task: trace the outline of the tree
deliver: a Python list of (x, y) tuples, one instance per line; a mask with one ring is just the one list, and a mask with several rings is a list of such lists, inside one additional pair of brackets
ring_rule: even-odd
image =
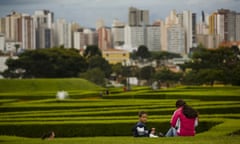
[(166, 68), (164, 68), (164, 69), (155, 73), (153, 77), (154, 77), (154, 79), (158, 81), (159, 80), (162, 82), (168, 82), (166, 81), (176, 82), (180, 81), (180, 80), (182, 77), (182, 73), (177, 73), (173, 72)]
[(240, 50), (236, 47), (234, 46), (230, 48), (220, 48), (212, 50), (210, 50), (203, 48), (196, 48), (193, 53), (192, 56), (192, 61), (180, 66), (185, 70), (190, 69), (193, 71), (191, 72), (186, 74), (184, 78), (184, 82), (188, 83), (197, 84), (209, 84), (213, 85), (214, 81), (219, 81), (223, 83), (230, 84), (236, 84), (240, 83), (238, 79), (240, 72), (238, 68), (239, 68), (240, 62)]
[(105, 84), (105, 73), (99, 68), (92, 68), (94, 69), (90, 69), (80, 75), (80, 77), (88, 80), (98, 85), (104, 86)]
[(151, 79), (151, 78), (154, 74), (155, 73), (155, 69), (151, 66), (145, 66), (147, 67), (142, 67), (144, 68), (140, 69), (139, 77), (140, 79), (144, 79), (148, 80)]
[(151, 54), (153, 58), (153, 59), (162, 60), (170, 59), (175, 58), (181, 58), (182, 56), (180, 54), (168, 52), (166, 51), (162, 51), (160, 52), (152, 52)]
[(101, 56), (102, 55), (100, 50), (99, 50), (98, 46), (94, 45), (89, 45), (91, 46), (87, 46), (86, 50), (84, 52), (84, 57), (89, 58), (93, 56), (97, 56), (95, 55)]
[(151, 57), (151, 55), (147, 47), (143, 45), (139, 46), (136, 52), (136, 56), (141, 59), (146, 59)]
[(40, 49), (32, 51), (25, 51), (24, 53), (20, 54), (18, 59), (9, 59), (6, 63), (8, 67), (8, 69), (4, 72), (3, 73), (4, 77), (20, 77), (27, 78), (31, 77), (44, 78), (52, 78), (73, 77), (77, 77), (80, 72), (82, 72), (86, 71), (87, 64), (83, 57), (79, 55), (78, 51), (77, 51), (73, 49), (52, 48), (50, 49)]
[(88, 63), (88, 70), (90, 69), (97, 68), (102, 69), (100, 70), (104, 71), (105, 75), (105, 77), (109, 77), (112, 71), (111, 66), (108, 62), (109, 61), (107, 61), (102, 57), (98, 55), (94, 56), (93, 56), (89, 58)]

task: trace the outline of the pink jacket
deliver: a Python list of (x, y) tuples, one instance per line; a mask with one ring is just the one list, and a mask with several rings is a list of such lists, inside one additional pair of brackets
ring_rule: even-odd
[(177, 129), (177, 135), (180, 136), (194, 136), (195, 134), (195, 128), (198, 124), (198, 118), (191, 118), (191, 119), (186, 117), (182, 112), (182, 107), (181, 107), (177, 109), (174, 113), (171, 119), (171, 126)]

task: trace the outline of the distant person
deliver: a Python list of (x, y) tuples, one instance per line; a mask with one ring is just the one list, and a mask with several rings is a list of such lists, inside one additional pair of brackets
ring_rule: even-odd
[(149, 131), (146, 125), (147, 119), (147, 113), (143, 111), (140, 111), (138, 115), (139, 116), (139, 120), (136, 125), (132, 128), (133, 136), (136, 137), (149, 137)]
[(55, 138), (55, 134), (54, 131), (50, 131), (50, 132), (43, 134), (42, 138), (41, 136), (42, 140), (49, 139), (54, 139)]
[(186, 102), (180, 99), (176, 101), (176, 105), (177, 111), (176, 109), (174, 113), (172, 116), (170, 124), (171, 124), (171, 128), (169, 130), (166, 134), (165, 136), (167, 137), (176, 136), (194, 136), (195, 134), (195, 128), (198, 124), (198, 114), (196, 110), (195, 110), (191, 107), (186, 104)]

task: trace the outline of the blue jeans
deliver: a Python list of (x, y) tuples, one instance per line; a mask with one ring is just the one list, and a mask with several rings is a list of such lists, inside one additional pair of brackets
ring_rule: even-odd
[(172, 137), (177, 136), (177, 130), (173, 127), (171, 127), (168, 131), (165, 136), (168, 137)]

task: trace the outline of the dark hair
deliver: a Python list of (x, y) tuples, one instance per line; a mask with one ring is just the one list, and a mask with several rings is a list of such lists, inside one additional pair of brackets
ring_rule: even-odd
[(186, 103), (184, 100), (180, 99), (176, 101), (176, 107), (178, 108), (183, 106), (187, 104)]
[(177, 108), (182, 107), (183, 107), (182, 111), (184, 115), (188, 118), (194, 118), (198, 117), (198, 112), (191, 107), (187, 105), (185, 101), (181, 99), (179, 99), (178, 101), (177, 99), (176, 106)]
[(142, 115), (147, 114), (146, 112), (142, 111), (141, 110), (138, 114), (139, 117), (142, 117)]
[(42, 135), (41, 139), (43, 139), (43, 140), (50, 137), (51, 135), (52, 137), (53, 131), (50, 131)]

